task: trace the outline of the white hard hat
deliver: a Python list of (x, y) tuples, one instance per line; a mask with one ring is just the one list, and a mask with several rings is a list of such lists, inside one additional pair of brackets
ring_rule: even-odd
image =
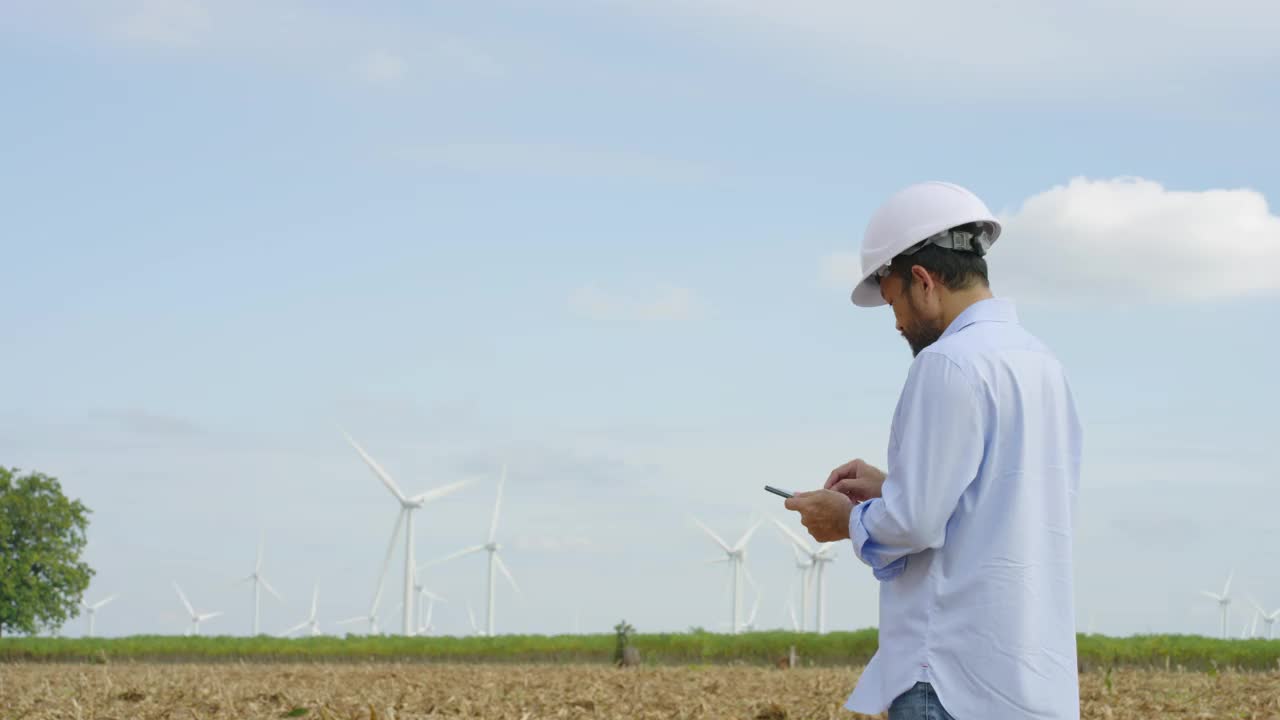
[(983, 252), (1000, 234), (1000, 224), (981, 200), (967, 189), (950, 183), (931, 181), (910, 186), (894, 194), (873, 214), (864, 234), (861, 250), (862, 278), (852, 292), (852, 302), (859, 307), (871, 307), (883, 305), (876, 276), (895, 257), (934, 236), (960, 226), (972, 223), (984, 223), (990, 226), (979, 253)]

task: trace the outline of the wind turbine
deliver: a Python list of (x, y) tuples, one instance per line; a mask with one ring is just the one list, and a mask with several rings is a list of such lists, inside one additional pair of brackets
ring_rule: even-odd
[(1273, 631), (1273, 626), (1277, 619), (1280, 619), (1280, 608), (1268, 614), (1258, 602), (1255, 598), (1252, 603), (1259, 614), (1265, 625), (1267, 638), (1269, 640), (1274, 638)]
[(436, 602), (447, 602), (445, 598), (429, 590), (419, 583), (414, 585), (418, 596), (418, 606), (417, 610), (419, 621), (418, 634), (425, 634), (433, 630), (431, 622), (433, 615), (434, 606)]
[(795, 560), (795, 567), (798, 572), (801, 597), (799, 625), (798, 630), (804, 632), (808, 624), (808, 617), (810, 582), (811, 573), (814, 566), (812, 558), (814, 552), (807, 542), (800, 537), (784, 524), (775, 518), (773, 522), (783, 533), (784, 540), (791, 547)]
[(335, 624), (341, 626), (349, 625), (359, 622), (368, 622), (368, 635), (379, 635), (379, 626), (377, 614), (377, 598), (375, 598), (375, 604), (373, 610), (369, 615), (353, 617), (339, 621)]
[(190, 616), (192, 622), (191, 626), (185, 634), (199, 636), (200, 632), (200, 624), (205, 621), (222, 615), (223, 613), (219, 611), (208, 613), (197, 613), (193, 608), (179, 586), (174, 581), (173, 586), (184, 606)]
[(725, 562), (729, 564), (732, 571), (732, 594), (731, 633), (736, 634), (740, 632), (742, 625), (740, 621), (741, 611), (741, 595), (743, 580), (743, 564), (745, 557), (745, 551), (747, 544), (759, 526), (759, 521), (751, 526), (735, 545), (731, 546), (727, 543), (700, 521), (695, 518), (693, 522), (709, 536), (725, 553), (725, 557), (711, 562)]
[(1203, 595), (1217, 602), (1221, 609), (1222, 615), (1221, 628), (1222, 626), (1222, 638), (1227, 640), (1228, 634), (1228, 623), (1229, 607), (1231, 603), (1229, 592), (1234, 573), (1230, 572), (1222, 593), (1219, 594), (1208, 591), (1201, 591)]
[[(410, 497), (405, 496), (393, 478), (349, 435), (343, 432), (347, 440), (393, 495), (400, 505), (390, 544), (379, 582), (376, 599), (381, 594), (382, 584), (400, 528), (404, 526), (405, 555), (403, 609), (403, 634), (410, 637), (413, 633), (413, 612), (414, 532), (413, 513), (427, 503), (455, 492), (471, 482), (466, 480), (453, 483)], [(376, 613), (376, 601), (371, 615)]]
[(314, 637), (320, 635), (319, 623), (317, 618), (318, 600), (318, 585), (313, 588), (313, 595), (310, 612), (307, 620), (281, 633), (281, 637), (286, 637), (306, 628), (310, 636)]
[(260, 635), (260, 589), (264, 588), (279, 601), (283, 603), (283, 599), (277, 591), (273, 588), (262, 574), (263, 545), (260, 540), (254, 572), (239, 581), (243, 583), (252, 582), (254, 594), (254, 610), (252, 630), (254, 636)]
[(81, 600), (81, 605), (86, 611), (88, 622), (88, 632), (87, 637), (93, 637), (95, 629), (95, 620), (97, 611), (114, 600), (117, 596), (113, 594), (91, 605)]
[(513, 589), (520, 593), (520, 588), (499, 554), (501, 547), (496, 541), (497, 527), (507, 470), (504, 464), (498, 486), (497, 495), (487, 541), (487, 543), (466, 548), (444, 557), (427, 563), (423, 568), (482, 551), (488, 551), (488, 568), (486, 634), (493, 637), (495, 624), (495, 570), (500, 570)]
[[(783, 532), (803, 558), (797, 556), (797, 568), (803, 568), (802, 562), (807, 561), (809, 567), (807, 571), (809, 578), (815, 585), (816, 597), (816, 630), (820, 634), (825, 632), (825, 585), (824, 568), (826, 564), (834, 561), (838, 545), (833, 543), (820, 544), (816, 549), (786, 525), (775, 518), (774, 523)], [(802, 572), (802, 631), (804, 627), (803, 620), (807, 605), (808, 584), (803, 576), (807, 573)]]
[(825, 633), (825, 579), (824, 572), (825, 566), (835, 560), (838, 549), (838, 545), (834, 543), (826, 543), (819, 548), (813, 559), (814, 565), (814, 575), (816, 598), (816, 629), (819, 634)]

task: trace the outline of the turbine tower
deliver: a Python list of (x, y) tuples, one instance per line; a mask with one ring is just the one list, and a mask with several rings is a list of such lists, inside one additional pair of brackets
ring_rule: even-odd
[(731, 569), (732, 606), (731, 613), (731, 633), (736, 634), (740, 632), (742, 628), (741, 616), (742, 606), (743, 565), (746, 547), (751, 537), (759, 527), (759, 521), (751, 526), (735, 545), (731, 546), (727, 543), (700, 521), (695, 518), (693, 522), (709, 536), (721, 549), (725, 553), (725, 557), (711, 562), (727, 562)]
[(491, 520), (487, 543), (466, 548), (444, 557), (427, 563), (423, 568), (435, 565), (457, 558), (483, 551), (488, 552), (487, 611), (485, 635), (493, 636), (495, 631), (495, 572), (500, 571), (515, 591), (520, 592), (520, 588), (499, 554), (501, 547), (496, 540), (499, 516), (507, 470), (504, 464), (497, 489), (497, 496)]
[[(413, 612), (414, 530), (413, 513), (427, 503), (453, 493), (470, 483), (470, 479), (456, 482), (411, 497), (405, 496), (396, 482), (351, 436), (343, 432), (348, 442), (383, 483), (400, 505), (392, 535), (391, 543), (383, 571), (383, 576), (402, 525), (404, 529), (405, 558), (403, 592), (403, 634), (407, 636), (414, 635)], [(382, 577), (380, 576), (378, 589), (372, 614), (376, 613), (376, 600), (381, 592)]]
[(173, 586), (189, 615), (191, 620), (191, 626), (185, 634), (188, 635), (200, 636), (200, 624), (205, 621), (222, 615), (223, 613), (219, 611), (208, 613), (197, 613), (192, 606), (176, 582), (174, 581)]
[(262, 574), (263, 544), (260, 540), (255, 567), (252, 573), (241, 580), (241, 584), (248, 582), (253, 582), (254, 608), (252, 631), (253, 636), (260, 635), (260, 601), (261, 589), (265, 588), (269, 593), (282, 603), (284, 602), (283, 598), (270, 584)]
[(96, 612), (113, 600), (118, 596), (113, 594), (91, 605), (81, 600), (81, 605), (86, 611), (88, 623), (88, 630), (87, 637), (94, 637), (95, 629)]
[(1228, 634), (1228, 625), (1229, 607), (1231, 603), (1229, 592), (1234, 573), (1232, 571), (1229, 575), (1223, 590), (1221, 594), (1214, 593), (1209, 591), (1202, 591), (1203, 595), (1217, 602), (1221, 609), (1222, 616), (1221, 621), (1222, 638), (1227, 640)]
[(313, 596), (309, 615), (307, 620), (281, 633), (281, 637), (288, 637), (294, 633), (304, 629), (308, 630), (308, 634), (313, 637), (318, 636), (320, 632), (317, 616), (318, 602), (318, 585), (313, 588)]

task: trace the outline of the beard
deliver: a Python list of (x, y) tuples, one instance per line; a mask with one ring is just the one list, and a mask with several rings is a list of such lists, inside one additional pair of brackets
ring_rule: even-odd
[(946, 329), (938, 324), (919, 318), (918, 310), (913, 301), (909, 301), (915, 318), (909, 323), (905, 323), (901, 333), (910, 346), (914, 357), (938, 340)]

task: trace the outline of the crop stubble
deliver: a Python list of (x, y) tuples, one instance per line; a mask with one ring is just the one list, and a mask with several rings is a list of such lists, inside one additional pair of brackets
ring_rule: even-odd
[[(532, 720), (539, 718), (741, 718), (767, 720), (806, 718), (856, 718), (839, 708), (857, 676), (857, 669), (807, 668), (786, 671), (752, 667), (649, 667), (621, 670), (595, 665), (482, 665), (374, 663), (362, 664), (213, 664), (183, 665), (122, 663), (101, 666), (62, 664), (0, 664), (0, 720), (247, 719), (293, 717), (374, 720), (451, 717)], [(1280, 673), (1191, 673), (1115, 670), (1108, 684), (1102, 672), (1081, 675), (1083, 718), (1280, 718)]]

